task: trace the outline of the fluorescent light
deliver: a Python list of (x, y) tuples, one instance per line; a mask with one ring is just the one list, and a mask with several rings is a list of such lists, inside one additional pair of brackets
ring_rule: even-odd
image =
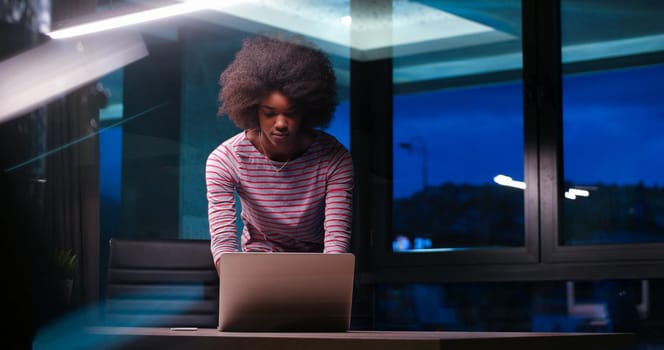
[(494, 181), (498, 184), (503, 186), (512, 187), (520, 189), (525, 189), (526, 187), (526, 183), (522, 181), (516, 181), (511, 178), (511, 177), (499, 174), (500, 175), (498, 175), (494, 177)]
[(176, 4), (114, 17), (53, 31), (47, 34), (54, 39), (61, 39), (84, 35), (97, 32), (119, 28), (184, 14), (206, 9), (213, 9), (218, 10), (225, 7), (233, 5), (242, 1), (226, 1), (219, 3), (215, 1), (199, 0), (189, 0)]
[(141, 36), (132, 31), (111, 31), (74, 39), (50, 40), (32, 49), (0, 62), (0, 107), (0, 124), (30, 111), (80, 86), (147, 56), (148, 52)]
[(576, 195), (568, 191), (564, 193), (564, 197), (568, 199), (574, 200), (576, 199)]
[(189, 1), (173, 5), (137, 12), (74, 26), (50, 32), (48, 35), (54, 39), (60, 39), (84, 35), (97, 32), (123, 27), (178, 15), (200, 10), (205, 7), (202, 1)]

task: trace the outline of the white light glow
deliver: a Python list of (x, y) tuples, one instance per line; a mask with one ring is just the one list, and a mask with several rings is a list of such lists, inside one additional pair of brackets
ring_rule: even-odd
[(0, 123), (17, 117), (74, 89), (146, 56), (148, 52), (141, 36), (133, 32), (112, 31), (73, 39), (51, 40), (32, 49), (0, 62), (0, 109)]
[(569, 193), (574, 195), (577, 196), (585, 197), (589, 197), (590, 193), (589, 191), (581, 189), (571, 188), (568, 191)]
[(588, 190), (574, 188), (570, 188), (564, 193), (564, 197), (568, 199), (575, 200), (577, 196), (580, 197), (589, 197), (590, 193)]
[(53, 31), (47, 34), (53, 39), (60, 39), (74, 37), (128, 26), (180, 15), (189, 13), (205, 9), (213, 9), (218, 10), (222, 8), (236, 4), (241, 1), (227, 1), (220, 3), (215, 1), (197, 0), (189, 0), (176, 4), (114, 17), (57, 30)]
[(342, 16), (340, 20), (342, 24), (346, 26), (350, 26), (352, 22), (352, 17), (350, 16)]
[(182, 3), (134, 13), (129, 14), (92, 22), (53, 31), (48, 34), (52, 39), (60, 39), (74, 37), (107, 30), (118, 28), (165, 18), (187, 13), (200, 10), (205, 7), (202, 1), (190, 1)]
[(525, 189), (526, 187), (526, 183), (522, 181), (517, 181), (512, 179), (511, 177), (500, 174), (494, 177), (494, 182), (495, 182), (500, 185), (510, 187), (521, 189)]

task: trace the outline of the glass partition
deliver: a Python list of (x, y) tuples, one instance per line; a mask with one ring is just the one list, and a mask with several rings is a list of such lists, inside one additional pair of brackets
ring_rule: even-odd
[[(102, 242), (113, 236), (130, 236), (136, 238), (208, 239), (207, 204), (205, 193), (204, 164), (209, 152), (239, 130), (226, 118), (217, 116), (219, 75), (234, 57), (244, 38), (265, 33), (271, 35), (279, 33), (304, 36), (326, 51), (332, 62), (338, 81), (339, 106), (328, 130), (350, 149), (350, 120), (348, 104), (349, 72), (348, 26), (340, 20), (349, 14), (349, 3), (335, 7), (333, 12), (325, 12), (321, 6), (303, 3), (300, 7), (283, 6), (275, 2), (222, 5), (218, 7), (211, 4), (205, 9), (135, 26), (150, 54), (126, 67), (101, 78), (101, 82), (110, 92), (111, 102), (102, 112), (101, 124), (108, 127), (101, 132), (100, 163), (101, 169), (113, 169), (100, 172), (102, 227)], [(98, 15), (121, 11), (123, 7), (132, 8), (132, 3), (115, 3), (99, 6)], [(335, 33), (323, 33), (313, 30), (324, 23), (334, 27)]]

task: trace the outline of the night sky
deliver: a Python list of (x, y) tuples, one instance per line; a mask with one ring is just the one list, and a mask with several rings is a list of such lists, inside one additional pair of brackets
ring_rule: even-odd
[[(422, 153), (398, 147), (400, 142), (412, 143), (417, 149), (423, 142), (426, 146), (428, 185), (436, 185), (446, 182), (478, 184), (492, 183), (494, 175), (503, 174), (523, 182), (523, 133), (522, 86), (520, 82), (394, 96), (394, 198), (407, 197), (422, 189)], [(607, 184), (635, 184), (642, 180), (646, 186), (664, 186), (664, 100), (661, 85), (664, 80), (664, 65), (570, 76), (563, 79), (565, 179), (577, 185), (602, 183)], [(335, 120), (328, 131), (338, 137), (346, 146), (350, 145), (348, 126), (348, 102), (339, 105)]]

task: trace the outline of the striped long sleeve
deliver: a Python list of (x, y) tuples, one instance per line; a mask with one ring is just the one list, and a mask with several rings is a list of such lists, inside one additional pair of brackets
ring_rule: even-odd
[(290, 251), (335, 253), (349, 251), (352, 214), (353, 170), (350, 153), (332, 135), (319, 131), (315, 140), (301, 156), (286, 163), (273, 161), (263, 155), (252, 145), (243, 132), (227, 140), (210, 153), (206, 165), (206, 178), (211, 249), (216, 263), (223, 252), (239, 250), (236, 234), (237, 230), (237, 214), (235, 196), (239, 197), (243, 227), (240, 243), (243, 251), (267, 251), (271, 252)]

